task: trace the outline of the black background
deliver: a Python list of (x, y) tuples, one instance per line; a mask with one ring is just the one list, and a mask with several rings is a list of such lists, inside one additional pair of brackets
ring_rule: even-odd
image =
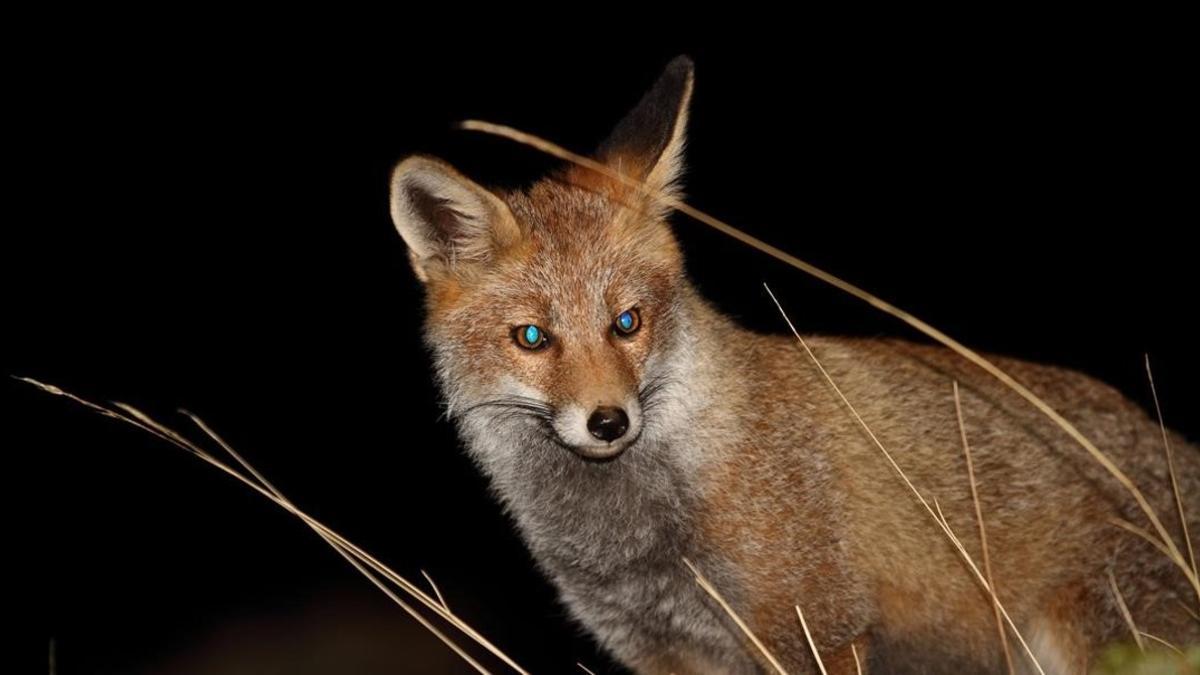
[[(297, 503), (414, 580), (424, 568), (439, 582), (451, 606), (527, 668), (568, 673), (579, 660), (598, 672), (616, 670), (562, 611), (440, 414), (420, 333), (421, 293), (387, 213), (387, 176), (395, 162), (412, 152), (436, 153), (485, 185), (520, 185), (554, 164), (532, 150), (451, 128), (463, 117), (508, 123), (584, 152), (598, 142), (676, 53), (691, 53), (697, 64), (686, 181), (690, 203), (903, 306), (972, 346), (1083, 369), (1148, 404), (1142, 354), (1151, 354), (1169, 422), (1195, 438), (1200, 361), (1195, 355), (1194, 75), (1167, 25), (1116, 21), (1099, 29), (1078, 22), (986, 32), (974, 23), (925, 35), (810, 26), (803, 35), (730, 29), (709, 39), (641, 27), (590, 39), (557, 30), (520, 38), (498, 31), (486, 40), (416, 20), (377, 35), (337, 26), (265, 24), (252, 30), (174, 24), (150, 30), (46, 31), (11, 63), (8, 204), (4, 308), (6, 373), (35, 377), (88, 397), (128, 401), (199, 438), (173, 410), (186, 406), (206, 419)], [(60, 672), (466, 672), (458, 661), (291, 516), (173, 447), (8, 379), (4, 420), (11, 518), (19, 524), (9, 555), (32, 568), (12, 581), (55, 643)], [(685, 218), (675, 218), (691, 276), (707, 295), (752, 328), (784, 330), (760, 283), (769, 281), (803, 331), (912, 336), (904, 325)]]

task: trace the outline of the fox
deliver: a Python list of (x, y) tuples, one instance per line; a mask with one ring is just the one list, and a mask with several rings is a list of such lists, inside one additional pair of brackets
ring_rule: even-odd
[[(694, 63), (679, 55), (590, 156), (609, 172), (571, 162), (520, 188), (486, 189), (438, 158), (419, 154), (400, 159), (390, 175), (390, 214), (424, 294), (424, 339), (441, 396), (461, 442), (569, 613), (616, 660), (637, 674), (756, 673), (782, 670), (804, 673), (1002, 672), (1009, 657), (1016, 671), (1086, 673), (1105, 644), (1131, 638), (1122, 603), (1140, 631), (1183, 645), (1200, 642), (1195, 593), (1178, 566), (1152, 544), (1113, 523), (1119, 519), (1150, 529), (1132, 495), (1064, 430), (1002, 383), (943, 346), (894, 337), (805, 336), (811, 351), (864, 421), (860, 426), (793, 335), (752, 332), (719, 311), (692, 285), (670, 219), (681, 194), (687, 119), (694, 86)], [(1084, 433), (1138, 485), (1180, 546), (1200, 535), (1200, 449), (1114, 388), (1076, 370), (989, 353), (986, 357), (1035, 393)], [(968, 440), (996, 595), (1028, 647), (1028, 655), (1010, 631), (1003, 646), (991, 597), (968, 571), (959, 553), (880, 453), (865, 424), (976, 561), (981, 543), (963, 443)], [(1172, 445), (1180, 502), (1178, 509), (1163, 447), (1164, 434)], [(730, 612), (699, 586), (685, 558), (719, 591)], [(733, 615), (763, 644), (757, 649)]]

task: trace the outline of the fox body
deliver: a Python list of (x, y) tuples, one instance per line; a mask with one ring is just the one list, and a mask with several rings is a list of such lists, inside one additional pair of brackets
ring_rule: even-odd
[[(595, 159), (648, 189), (581, 166), (565, 168), (524, 189), (501, 193), (484, 189), (432, 157), (408, 157), (393, 170), (390, 210), (428, 295), (425, 334), (449, 411), (467, 448), (569, 610), (615, 657), (639, 673), (760, 673), (768, 665), (726, 614), (696, 583), (681, 559), (692, 561), (790, 672), (815, 672), (816, 666), (795, 612), (799, 605), (829, 671), (854, 673), (856, 656), (866, 672), (996, 672), (1004, 663), (991, 602), (940, 531), (793, 338), (744, 330), (713, 308), (688, 283), (679, 246), (664, 221), (678, 186), (693, 66), (683, 57), (672, 62), (651, 90), (599, 148)], [(965, 433), (970, 442), (998, 596), (1046, 672), (1083, 673), (1099, 645), (1129, 636), (1108, 581), (1110, 571), (1140, 629), (1181, 643), (1197, 641), (1200, 631), (1184, 605), (1196, 605), (1183, 574), (1153, 546), (1112, 524), (1113, 517), (1146, 524), (1131, 496), (1063, 431), (1013, 392), (945, 349), (897, 340), (811, 337), (815, 355), (922, 494), (939, 508), (972, 557), (982, 557), (952, 385), (959, 381)], [(990, 357), (1071, 420), (1139, 484), (1178, 541), (1182, 541), (1158, 426), (1142, 409), (1097, 380), (1066, 369)], [(1171, 434), (1188, 522), (1200, 522), (1200, 455), (1177, 434)], [(1014, 642), (1013, 657), (1019, 670), (1029, 663)]]

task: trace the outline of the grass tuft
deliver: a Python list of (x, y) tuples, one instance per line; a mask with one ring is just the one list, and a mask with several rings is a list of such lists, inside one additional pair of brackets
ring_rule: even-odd
[(107, 417), (126, 423), (172, 444), (231, 476), (303, 521), (372, 583), (478, 672), (491, 675), (486, 668), (385, 583), (386, 579), (522, 675), (530, 674), (450, 610), (439, 596), (436, 600), (369, 554), (323, 524), (302, 511), (291, 502), (198, 416), (184, 410), (180, 411), (236, 461), (247, 473), (243, 473), (217, 458), (178, 432), (158, 422), (141, 411), (127, 404), (114, 402), (110, 408), (89, 401), (54, 386), (26, 377), (16, 378), (53, 395), (65, 397)]

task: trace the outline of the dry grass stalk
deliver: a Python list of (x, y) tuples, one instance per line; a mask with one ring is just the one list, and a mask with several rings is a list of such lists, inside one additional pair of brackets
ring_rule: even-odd
[(1139, 630), (1140, 635), (1168, 648), (1173, 651), (1182, 656), (1186, 654), (1178, 647), (1172, 643), (1158, 636)]
[(1194, 620), (1200, 623), (1200, 614), (1199, 614), (1184, 602), (1179, 599), (1175, 599), (1176, 603)]
[[(987, 359), (919, 318), (844, 280), (762, 241), (730, 225), (671, 196), (658, 193), (655, 198), (688, 216), (841, 290), (906, 323), (967, 359), (1020, 395), (1065, 431), (1120, 483), (1133, 497), (1165, 544), (1170, 558), (1180, 568), (1200, 600), (1200, 576), (1189, 566), (1143, 493), (1125, 473), (1075, 426), (1034, 393)], [(460, 128), (500, 136), (531, 147), (555, 157), (593, 170), (646, 194), (655, 194), (646, 185), (590, 158), (574, 153), (543, 139), (507, 126), (476, 120), (466, 120), (459, 124)]]
[[(383, 573), (396, 584), (416, 597), (446, 620), (490, 651), (508, 665), (524, 675), (528, 674), (481, 635), (451, 612), (431, 578), (423, 573), (433, 588), (437, 598), (436, 603), (416, 586), (391, 570), (375, 559), (318, 523), (305, 517), (306, 522), (349, 560), (349, 554), (361, 555), (379, 571)], [(185, 410), (179, 412), (189, 417), (203, 431), (239, 462), (245, 468), (287, 506), (294, 508), (271, 484), (200, 418)], [(122, 404), (115, 404), (140, 415), (136, 410)], [(357, 569), (363, 570), (354, 560), (350, 561)], [(386, 590), (387, 594), (395, 599), (393, 594)]]
[[(396, 595), (394, 591), (369, 570), (344, 547), (321, 529), (309, 524), (311, 528), (348, 562), (398, 605), (439, 638), (480, 673), (489, 674), (488, 670), (432, 625), (413, 608)], [(228, 444), (199, 417), (181, 408), (180, 412), (188, 417), (211, 438), (216, 442), (268, 490), (281, 501), (290, 506), (295, 506), (259, 472)], [(121, 404), (115, 404), (149, 423), (154, 423), (149, 418), (132, 407)], [(443, 608), (448, 609), (438, 592), (438, 598)], [(425, 575), (437, 593), (437, 588), (429, 577)]]
[(704, 591), (710, 595), (729, 616), (775, 670), (782, 675), (786, 675), (786, 671), (778, 661), (716, 589), (701, 573), (689, 559), (683, 557), (683, 562), (695, 576), (696, 581)]
[(233, 477), (306, 523), (390, 598), (478, 671), (484, 673), (489, 672), (419, 612), (400, 598), (376, 576), (372, 572), (389, 580), (522, 675), (530, 674), (444, 606), (369, 554), (299, 509), (275, 490), (263, 477), (199, 418), (183, 410), (199, 427), (242, 465), (259, 483), (232, 468), (177, 432), (159, 423), (132, 406), (117, 402), (112, 403), (119, 412), (86, 400), (52, 385), (45, 384), (31, 378), (15, 377), (48, 393), (65, 397), (103, 415), (128, 424), (175, 445)]
[(1115, 578), (1115, 577), (1110, 569), (1108, 573), (1109, 584), (1120, 611), (1140, 651), (1145, 652), (1145, 647), (1141, 633), (1137, 628), (1133, 618), (1123, 597), (1120, 591)]
[(990, 585), (961, 543), (945, 521), (929, 504), (913, 484), (869, 426), (841, 390), (812, 351), (808, 344), (800, 335), (770, 288), (764, 284), (764, 286), (792, 332), (816, 367), (846, 407), (852, 416), (863, 429), (891, 466), (918, 500), (955, 546), (978, 582), (991, 597), (1033, 664), (1041, 675), (1046, 674), (1021, 634), (993, 591)]
[(490, 673), (484, 667), (401, 598), (361, 563), (345, 545), (323, 526), (304, 515), (262, 475), (198, 417), (184, 410), (179, 411), (190, 418), (253, 476), (260, 484), (256, 486), (175, 431), (162, 425), (132, 406), (115, 401), (114, 405), (156, 431), (164, 438), (192, 452), (203, 459), (222, 468), (274, 500), (278, 504), (301, 518), (356, 569), (392, 600), (479, 672)]
[(449, 607), (436, 584), (430, 575), (424, 570), (419, 570), (423, 577), (427, 580), (437, 599), (443, 608), (449, 611)]
[(1169, 474), (1184, 540), (1189, 557), (1193, 574), (1198, 576), (1195, 556), (1189, 533), (1176, 473), (1173, 453), (1156, 389), (1148, 353), (1145, 357), (1145, 366), (1162, 435)]
[(1109, 522), (1130, 532), (1145, 540), (1156, 548), (1165, 555), (1169, 555), (1169, 552), (1160, 540), (1159, 540), (1146, 530), (1124, 520), (1118, 517), (1110, 517)]
[[(985, 526), (975, 478), (973, 468), (973, 462), (965, 427), (958, 381), (953, 381), (953, 389), (956, 414), (965, 455), (972, 498), (975, 509), (981, 543), (982, 556), (987, 583), (993, 590), (995, 587), (991, 566)], [(1014, 675), (1015, 671), (1009, 647), (1006, 633), (998, 604), (993, 601), (993, 610), (1008, 673)]]
[(1006, 611), (991, 588), (980, 574), (978, 569), (961, 541), (951, 528), (940, 508), (940, 504), (935, 498), (934, 507), (937, 513), (933, 516), (961, 556), (975, 575), (976, 579), (993, 600), (994, 606), (998, 607), (1002, 615), (1016, 636), (1019, 642), (1032, 662), (1039, 672), (1045, 675), (1044, 671)]
[(795, 608), (804, 633), (814, 658), (822, 675), (827, 675), (827, 672), (807, 625), (799, 605), (796, 605)]

